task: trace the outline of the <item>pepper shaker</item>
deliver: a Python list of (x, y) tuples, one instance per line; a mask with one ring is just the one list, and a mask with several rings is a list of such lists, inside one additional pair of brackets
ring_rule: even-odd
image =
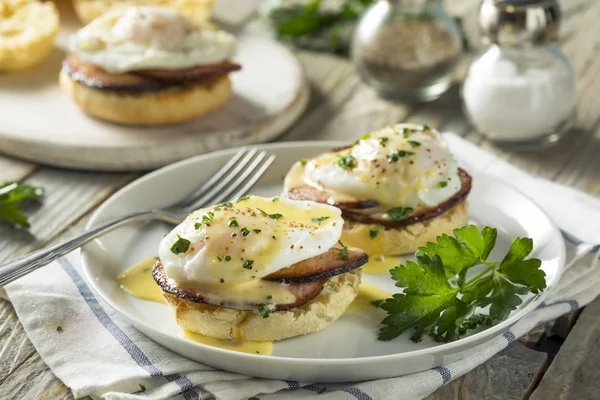
[(479, 13), (479, 25), (483, 41), (487, 46), (475, 59), (468, 70), (461, 92), (465, 111), (477, 131), (499, 146), (515, 150), (532, 150), (550, 146), (566, 134), (572, 125), (576, 101), (576, 80), (569, 62), (556, 44), (560, 20), (560, 10), (556, 0), (483, 0)]
[(352, 60), (362, 80), (385, 97), (406, 101), (427, 101), (434, 100), (446, 91), (452, 83), (455, 66), (462, 56), (463, 45), (462, 34), (456, 22), (445, 10), (441, 0), (378, 0), (364, 13), (356, 27), (351, 47)]

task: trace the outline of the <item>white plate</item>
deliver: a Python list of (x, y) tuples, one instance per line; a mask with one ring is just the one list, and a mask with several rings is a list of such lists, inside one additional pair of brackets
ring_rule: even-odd
[(184, 123), (159, 127), (132, 127), (102, 121), (85, 115), (65, 94), (58, 85), (58, 76), (65, 53), (67, 37), (81, 26), (65, 3), (61, 5), (61, 31), (53, 53), (39, 66), (20, 72), (0, 75), (0, 151), (42, 163), (82, 169), (113, 170), (134, 170), (153, 169), (196, 155), (233, 147), (266, 142), (275, 138), (291, 126), (305, 110), (310, 92), (301, 65), (289, 49), (269, 37), (250, 32), (239, 33), (235, 60), (242, 65), (242, 70), (231, 74), (233, 96), (222, 108), (213, 113)]
[[(438, 344), (427, 338), (418, 344), (412, 343), (406, 334), (390, 342), (377, 341), (376, 335), (382, 315), (374, 315), (376, 308), (364, 314), (347, 314), (323, 331), (274, 343), (273, 356), (262, 356), (225, 350), (189, 341), (179, 337), (180, 329), (167, 306), (133, 298), (121, 291), (115, 278), (117, 274), (136, 262), (157, 254), (158, 242), (170, 228), (161, 224), (127, 226), (85, 247), (82, 256), (86, 276), (100, 296), (147, 336), (175, 352), (203, 363), (243, 374), (268, 378), (304, 381), (355, 381), (391, 377), (420, 371), (461, 358), (462, 352), (503, 332), (535, 308), (543, 299), (548, 290), (537, 296), (531, 296), (505, 321), (484, 331), (448, 344)], [(558, 282), (564, 266), (564, 243), (556, 226), (529, 198), (495, 178), (470, 170), (474, 179), (473, 189), (469, 197), (471, 221), (498, 228), (497, 256), (501, 257), (508, 249), (511, 240), (517, 236), (534, 238), (534, 256), (542, 260), (549, 290)], [(231, 149), (189, 159), (156, 171), (132, 183), (114, 195), (99, 208), (89, 222), (89, 228), (105, 220), (131, 211), (169, 205), (184, 197), (219, 169), (237, 149)], [(264, 195), (275, 195), (280, 192), (283, 176), (296, 159), (310, 157), (343, 144), (338, 142), (298, 142), (256, 146), (278, 157), (252, 193)], [(385, 275), (364, 275), (365, 280), (389, 291), (394, 291), (393, 282)]]

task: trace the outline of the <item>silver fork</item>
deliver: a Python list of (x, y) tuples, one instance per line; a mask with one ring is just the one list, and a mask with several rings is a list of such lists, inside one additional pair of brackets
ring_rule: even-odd
[(275, 159), (274, 155), (267, 156), (265, 151), (258, 152), (254, 149), (242, 149), (219, 171), (193, 194), (184, 200), (166, 208), (146, 210), (126, 215), (86, 231), (62, 243), (34, 252), (4, 265), (0, 266), (0, 288), (5, 285), (49, 263), (94, 239), (125, 224), (135, 221), (142, 221), (159, 220), (177, 225), (193, 210), (227, 200), (245, 195), (250, 189), (266, 171)]

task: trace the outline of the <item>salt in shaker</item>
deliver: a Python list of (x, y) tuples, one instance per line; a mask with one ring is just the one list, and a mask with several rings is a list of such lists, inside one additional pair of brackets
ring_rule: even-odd
[(473, 62), (468, 71), (462, 89), (462, 97), (465, 111), (478, 132), (499, 146), (517, 150), (529, 150), (547, 147), (562, 137), (572, 125), (576, 101), (576, 80), (569, 62), (556, 44), (560, 19), (560, 11), (556, 0), (484, 0), (479, 11), (479, 24), (483, 39), (488, 45)]

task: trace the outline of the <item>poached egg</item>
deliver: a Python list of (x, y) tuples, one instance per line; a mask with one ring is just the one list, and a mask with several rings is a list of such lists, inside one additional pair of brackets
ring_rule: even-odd
[(116, 73), (123, 73), (136, 70), (153, 69), (182, 69), (219, 63), (231, 58), (235, 50), (235, 37), (229, 33), (193, 23), (184, 16), (173, 10), (161, 7), (143, 6), (141, 7), (118, 8), (108, 12), (78, 31), (70, 40), (69, 50), (85, 61), (98, 66), (109, 72)]
[(323, 254), (337, 243), (341, 235), (343, 223), (340, 210), (334, 207), (309, 201), (299, 201), (276, 197), (270, 198), (247, 196), (234, 201), (222, 203), (216, 206), (195, 211), (163, 238), (159, 246), (159, 256), (168, 278), (181, 285), (191, 282), (225, 285), (254, 281), (301, 261)]
[(424, 125), (398, 124), (365, 135), (348, 148), (320, 155), (312, 159), (296, 163), (286, 178), (284, 185), (286, 190), (303, 185), (308, 185), (330, 193), (329, 204), (343, 201), (374, 200), (378, 202), (381, 208), (409, 207), (414, 210), (435, 206), (449, 199), (461, 189), (461, 181), (457, 162), (444, 144), (439, 133)]

